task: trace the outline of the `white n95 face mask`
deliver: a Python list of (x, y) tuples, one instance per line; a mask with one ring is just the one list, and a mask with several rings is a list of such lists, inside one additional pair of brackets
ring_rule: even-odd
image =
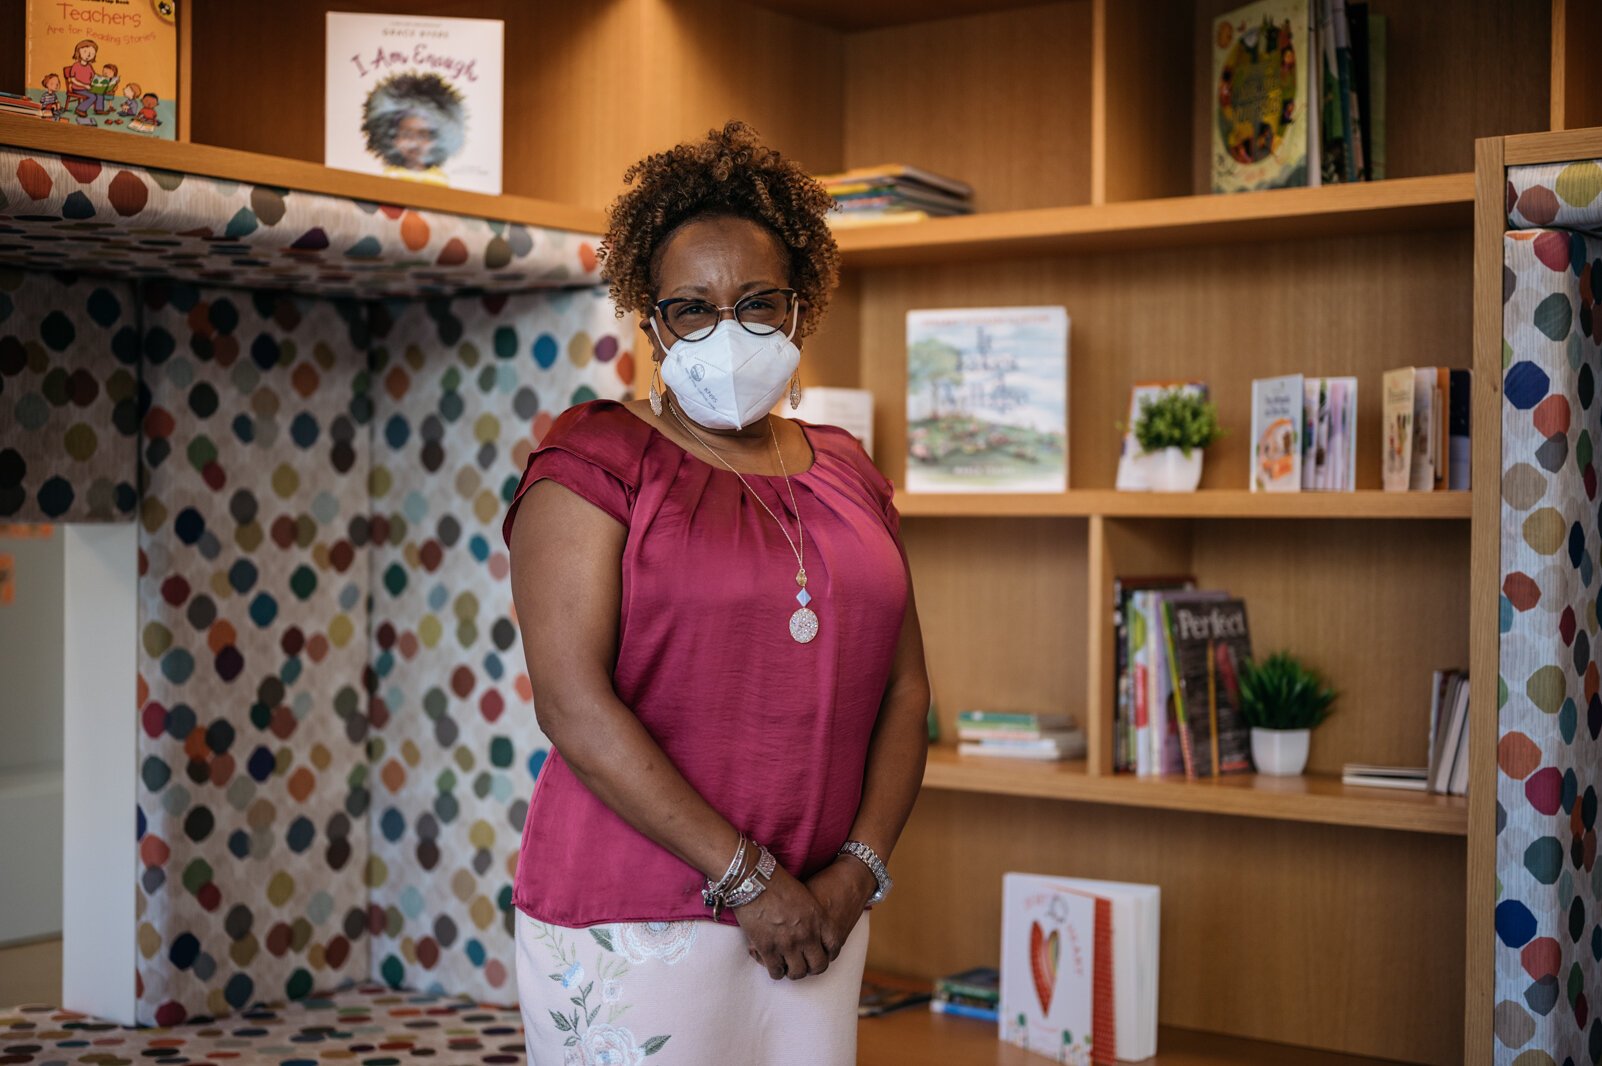
[[(788, 331), (759, 336), (751, 333), (731, 318), (718, 321), (711, 334), (699, 341), (678, 340), (667, 350), (661, 366), (662, 378), (685, 413), (694, 421), (709, 428), (739, 430), (766, 415), (785, 391), (799, 363), (799, 350), (791, 340), (800, 316)], [(654, 316), (650, 325), (661, 342)]]

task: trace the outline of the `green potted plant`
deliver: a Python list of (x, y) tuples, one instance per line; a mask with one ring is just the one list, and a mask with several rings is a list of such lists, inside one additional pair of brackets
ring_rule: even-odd
[(1151, 488), (1156, 491), (1185, 492), (1196, 490), (1202, 477), (1202, 451), (1223, 436), (1215, 405), (1203, 395), (1189, 389), (1173, 388), (1165, 391), (1142, 405), (1133, 427), (1133, 433), (1143, 455)]
[(1241, 714), (1251, 729), (1251, 747), (1253, 762), (1259, 773), (1274, 776), (1294, 776), (1302, 773), (1307, 762), (1311, 730), (1327, 718), (1337, 694), (1317, 673), (1286, 652), (1280, 651), (1260, 661), (1248, 661), (1241, 667), (1239, 679)]

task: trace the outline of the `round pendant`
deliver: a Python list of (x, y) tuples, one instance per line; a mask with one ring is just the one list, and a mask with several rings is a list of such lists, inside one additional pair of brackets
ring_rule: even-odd
[(792, 614), (789, 623), (790, 632), (794, 640), (804, 644), (812, 641), (818, 633), (819, 623), (816, 614), (806, 607), (801, 607)]

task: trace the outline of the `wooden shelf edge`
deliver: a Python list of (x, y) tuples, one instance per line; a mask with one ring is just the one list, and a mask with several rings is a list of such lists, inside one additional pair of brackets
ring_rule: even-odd
[(1465, 797), (1346, 786), (1336, 778), (1313, 775), (1283, 779), (1237, 774), (1214, 782), (1187, 782), (1178, 779), (1088, 774), (1084, 762), (1036, 763), (1006, 757), (959, 756), (951, 745), (935, 745), (930, 751), (923, 782), (925, 788), (1277, 820), (1466, 837), (1468, 831), (1467, 804)]
[(1264, 239), (1287, 239), (1471, 226), (1474, 180), (1470, 172), (1363, 183), (985, 213), (896, 224), (843, 227), (835, 235), (846, 266), (904, 265), (983, 256), (1011, 256), (1072, 251), (1094, 251)]
[[(883, 1016), (858, 1020), (858, 1066), (906, 1066), (938, 1062), (946, 1066), (1035, 1066), (1048, 1060), (999, 1040), (995, 1022), (935, 1014), (924, 1007), (912, 1006)], [(1327, 1066), (1363, 1066), (1391, 1061), (1211, 1032), (1158, 1025), (1157, 1056), (1128, 1066)], [(884, 979), (885, 975), (871, 971), (864, 975)], [(930, 982), (917, 982), (927, 989)]]
[(1272, 494), (1233, 490), (1204, 490), (1193, 493), (1158, 493), (1071, 489), (1064, 493), (1014, 494), (953, 493), (945, 494), (910, 493), (898, 490), (894, 502), (901, 515), (937, 517), (1090, 517), (1354, 519), (1469, 519), (1473, 513), (1471, 492), (1393, 493), (1371, 490), (1348, 493), (1313, 492)]
[(314, 163), (192, 143), (158, 140), (99, 129), (0, 115), (0, 144), (24, 150), (87, 157), (114, 163), (201, 175), (225, 180), (344, 197), (383, 204), (598, 235), (605, 230), (604, 214), (597, 210), (533, 198), (485, 194), (339, 170)]

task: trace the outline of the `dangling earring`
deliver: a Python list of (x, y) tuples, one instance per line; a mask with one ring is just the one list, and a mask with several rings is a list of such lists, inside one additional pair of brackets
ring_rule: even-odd
[(798, 409), (801, 401), (802, 392), (799, 377), (799, 372), (797, 368), (792, 377), (789, 390), (789, 404), (792, 410)]
[(660, 367), (660, 360), (653, 360), (653, 373), (649, 388), (649, 403), (654, 415), (661, 416), (663, 408), (663, 400)]

